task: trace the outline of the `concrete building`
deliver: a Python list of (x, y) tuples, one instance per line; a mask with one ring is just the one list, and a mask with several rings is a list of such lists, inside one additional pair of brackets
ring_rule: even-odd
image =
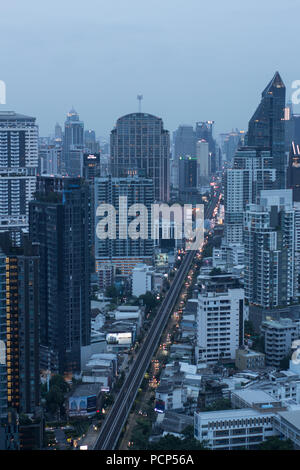
[[(154, 202), (153, 183), (152, 179), (139, 177), (133, 177), (116, 178), (108, 177), (95, 178), (94, 182), (95, 186), (95, 211), (96, 215), (95, 220), (96, 228), (95, 247), (96, 271), (97, 273), (101, 265), (109, 263), (120, 269), (123, 274), (131, 274), (132, 270), (136, 264), (144, 263), (151, 264), (154, 251), (154, 243), (151, 234), (151, 204)], [(142, 217), (144, 223), (145, 233), (140, 233), (139, 238), (134, 239), (128, 235), (128, 228), (130, 223), (135, 220), (137, 211), (141, 210), (142, 205), (147, 209), (147, 213), (143, 212), (140, 217)], [(103, 225), (105, 220), (110, 223), (111, 230), (115, 224), (115, 233), (105, 238), (96, 231)], [(109, 204), (115, 210), (114, 214), (109, 214), (109, 219), (107, 219), (106, 211), (101, 212), (102, 204)], [(132, 207), (137, 209), (129, 215), (129, 208), (132, 212)]]
[(248, 349), (240, 349), (236, 351), (235, 366), (240, 370), (248, 370), (264, 368), (265, 366), (265, 355), (262, 353)]
[(147, 265), (143, 264), (137, 264), (134, 268), (132, 272), (132, 295), (138, 297), (146, 293), (147, 292), (151, 292), (153, 288), (153, 280), (152, 280), (154, 272), (153, 268)]
[(218, 292), (216, 288), (214, 291), (204, 291), (198, 295), (197, 329), (197, 336), (195, 354), (197, 361), (201, 361), (205, 360), (208, 363), (215, 363), (222, 359), (235, 359), (236, 350), (243, 344), (244, 299), (244, 290), (240, 288), (233, 289), (229, 288), (222, 291), (224, 292)]
[(276, 191), (261, 191), (259, 204), (249, 204), (245, 213), (244, 226), (245, 260), (245, 297), (250, 303), (265, 309), (288, 305), (293, 302), (295, 285), (294, 278), (294, 242), (295, 238), (294, 225), (294, 210), (292, 204), (292, 190), (278, 190)]
[(291, 351), (293, 341), (300, 338), (300, 321), (294, 321), (288, 318), (286, 318), (279, 321), (263, 321), (261, 327), (261, 331), (264, 336), (266, 363), (268, 365), (278, 367), (280, 366), (280, 361), (286, 357)]
[(252, 449), (256, 449), (259, 444), (275, 434), (273, 428), (273, 419), (275, 415), (273, 408), (259, 409), (248, 408), (244, 409), (225, 410), (210, 412), (196, 412), (194, 416), (194, 428), (195, 438), (201, 442), (205, 440), (211, 450), (232, 450), (241, 448)]
[(142, 113), (132, 113), (118, 118), (115, 128), (111, 132), (110, 146), (111, 148), (111, 173), (114, 178), (120, 178), (138, 176), (144, 177), (152, 179), (154, 189), (153, 200), (166, 202), (169, 200), (170, 172), (170, 143), (169, 132), (164, 128), (162, 119), (150, 114)]
[(20, 233), (22, 229), (28, 229), (28, 205), (36, 189), (36, 179), (38, 168), (38, 129), (35, 118), (8, 111), (0, 111), (0, 231), (9, 231), (15, 244), (20, 244)]

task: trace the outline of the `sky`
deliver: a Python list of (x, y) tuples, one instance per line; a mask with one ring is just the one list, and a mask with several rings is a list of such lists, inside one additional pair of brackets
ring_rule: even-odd
[[(172, 132), (181, 124), (193, 124), (197, 121), (215, 120), (215, 135), (237, 128), (244, 129), (260, 100), (262, 90), (278, 69), (287, 87), (287, 99), (292, 94), (291, 85), (294, 80), (300, 80), (299, 54), (300, 50), (299, 32), (300, 0), (120, 0), (4, 0), (0, 0), (0, 79), (6, 82), (6, 105), (0, 105), (0, 110), (11, 110), (37, 117), (41, 137), (53, 133), (55, 122), (63, 124), (67, 112), (74, 106), (87, 128), (95, 129), (97, 135), (107, 137), (119, 117), (138, 110), (137, 94), (143, 94), (142, 111), (162, 117), (165, 128)], [(300, 104), (294, 110), (300, 114)]]

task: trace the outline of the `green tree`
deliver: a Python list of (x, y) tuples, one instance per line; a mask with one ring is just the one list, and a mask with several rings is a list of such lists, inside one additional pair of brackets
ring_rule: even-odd
[(283, 358), (280, 362), (280, 369), (283, 370), (287, 370), (289, 369), (289, 365), (291, 357), (291, 353), (289, 354)]
[(290, 439), (286, 440), (282, 440), (277, 437), (273, 436), (275, 437), (270, 437), (259, 445), (259, 450), (293, 450), (294, 448), (292, 441)]

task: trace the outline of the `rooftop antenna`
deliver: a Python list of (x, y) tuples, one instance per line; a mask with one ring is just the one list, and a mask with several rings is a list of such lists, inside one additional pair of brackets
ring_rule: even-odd
[(138, 102), (139, 100), (139, 113), (141, 113), (141, 102), (143, 98), (143, 95), (142, 94), (138, 94), (137, 97)]

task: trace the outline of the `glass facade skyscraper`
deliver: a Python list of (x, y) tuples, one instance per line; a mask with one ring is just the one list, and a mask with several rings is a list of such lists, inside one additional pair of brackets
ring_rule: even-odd
[(273, 161), (273, 166), (276, 170), (276, 188), (281, 189), (286, 187), (286, 168), (285, 145), (285, 125), (284, 116), (286, 88), (278, 72), (276, 72), (274, 76), (262, 93), (262, 100), (249, 122), (247, 141), (248, 146), (265, 147), (269, 147)]
[(169, 132), (164, 129), (162, 119), (150, 114), (142, 113), (132, 113), (124, 116), (118, 119), (115, 127), (111, 133), (111, 172), (113, 177), (141, 176), (151, 178), (154, 184), (154, 200), (161, 201), (167, 202), (169, 200), (170, 146)]
[(88, 183), (80, 178), (47, 177), (43, 176), (37, 178), (37, 186), (36, 199), (30, 203), (30, 239), (40, 244), (40, 283), (39, 287), (41, 324), (41, 365), (43, 369), (50, 369), (62, 373), (70, 371), (80, 371), (80, 348), (90, 343), (90, 271), (89, 218), (90, 202)]

